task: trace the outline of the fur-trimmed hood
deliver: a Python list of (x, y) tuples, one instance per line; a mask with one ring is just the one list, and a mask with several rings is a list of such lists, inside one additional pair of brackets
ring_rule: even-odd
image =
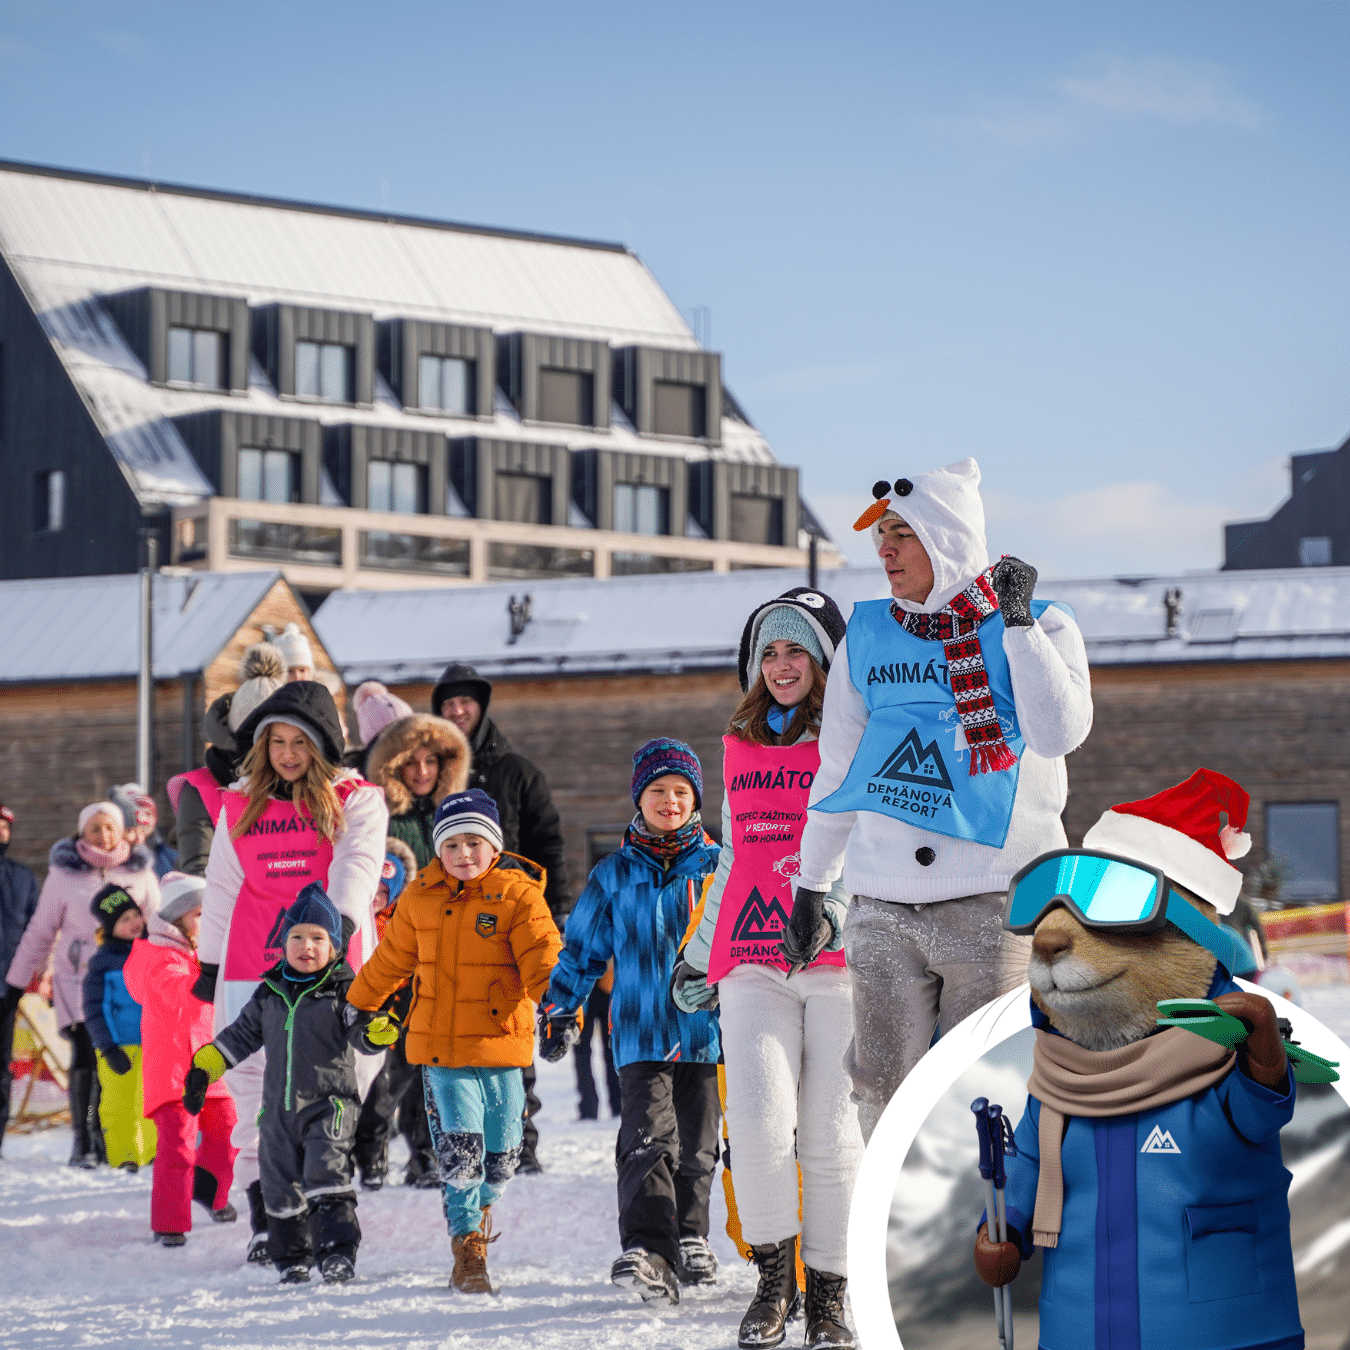
[[(49, 866), (59, 868), (68, 872), (80, 873), (96, 870), (79, 853), (76, 847), (77, 838), (72, 836), (59, 839), (51, 846), (48, 857)], [(152, 857), (148, 851), (140, 844), (133, 845), (127, 860), (121, 867), (138, 872), (152, 867)]]
[(382, 731), (371, 748), (367, 763), (367, 779), (383, 789), (391, 816), (403, 816), (413, 809), (413, 796), (401, 778), (401, 770), (416, 749), (426, 747), (440, 758), (441, 771), (432, 796), (438, 802), (447, 795), (464, 791), (468, 783), (470, 764), (469, 744), (454, 724), (442, 718), (426, 714), (414, 714), (394, 722)]

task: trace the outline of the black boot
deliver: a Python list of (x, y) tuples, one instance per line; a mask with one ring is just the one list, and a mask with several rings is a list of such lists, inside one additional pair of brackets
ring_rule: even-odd
[(97, 1166), (108, 1162), (105, 1139), (101, 1124), (100, 1110), (101, 1094), (101, 1085), (96, 1069), (91, 1074), (91, 1086), (88, 1127), (90, 1152), (95, 1160), (92, 1165)]
[(843, 1304), (847, 1278), (806, 1267), (806, 1322), (805, 1347), (809, 1350), (817, 1350), (822, 1347), (855, 1347), (855, 1339), (845, 1320)]
[(778, 1243), (751, 1247), (751, 1254), (759, 1272), (759, 1282), (755, 1295), (740, 1324), (738, 1336), (738, 1346), (748, 1350), (777, 1346), (784, 1340), (786, 1323), (791, 1315), (798, 1294), (796, 1276), (796, 1236)]
[(251, 1230), (252, 1234), (247, 1253), (247, 1262), (254, 1263), (267, 1264), (272, 1258), (269, 1242), (268, 1220), (260, 1181), (254, 1180), (247, 1188), (246, 1192), (249, 1204)]
[(96, 1071), (87, 1069), (72, 1069), (68, 1075), (68, 1093), (72, 1130), (72, 1148), (69, 1165), (90, 1170), (98, 1165), (98, 1158), (91, 1145), (89, 1124), (90, 1120), (92, 1087)]

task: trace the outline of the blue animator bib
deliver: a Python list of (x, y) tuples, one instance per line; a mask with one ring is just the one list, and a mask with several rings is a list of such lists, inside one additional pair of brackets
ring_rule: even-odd
[[(892, 616), (890, 599), (856, 603), (847, 628), (849, 675), (869, 710), (869, 721), (843, 784), (811, 809), (829, 812), (871, 811), (947, 836), (1002, 848), (1010, 825), (1024, 745), (1016, 717), (1010, 674), (1003, 646), (1004, 622), (999, 612), (986, 619), (977, 631), (989, 684), (1005, 740), (1018, 762), (1013, 769), (970, 775), (970, 755), (950, 685), (943, 644), (911, 636)], [(1049, 602), (1032, 601), (1032, 613), (1039, 618)]]

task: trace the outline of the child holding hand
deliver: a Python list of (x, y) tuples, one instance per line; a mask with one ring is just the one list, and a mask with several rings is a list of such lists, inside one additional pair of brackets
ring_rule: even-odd
[(406, 1052), (408, 1063), (421, 1065), (428, 1116), (454, 1258), (451, 1287), (465, 1293), (491, 1293), (485, 1254), (491, 1231), (490, 1211), (515, 1171), (522, 1140), (524, 1093), (521, 1069), (532, 1061), (533, 1006), (546, 986), (562, 943), (544, 897), (545, 873), (538, 865), (503, 851), (503, 838), (495, 800), (479, 789), (448, 795), (437, 808), (431, 832), (436, 856), (405, 891), (381, 940), (347, 994), (355, 1007), (376, 1010), (411, 975), (417, 994), (408, 1020)]
[(162, 879), (159, 913), (149, 921), (149, 938), (135, 941), (121, 971), (129, 994), (141, 1005), (143, 1089), (145, 1113), (154, 1123), (157, 1139), (151, 1194), (151, 1225), (155, 1242), (168, 1247), (183, 1246), (192, 1227), (191, 1206), (194, 1198), (208, 1209), (214, 1222), (233, 1222), (238, 1215), (229, 1201), (236, 1153), (230, 1138), (236, 1122), (235, 1105), (223, 1081), (210, 1085), (200, 1116), (189, 1115), (181, 1100), (194, 1048), (211, 1037), (214, 1006), (197, 998), (191, 991), (201, 972), (195, 949), (205, 880), (170, 871)]
[(266, 1050), (259, 1134), (260, 1181), (267, 1215), (269, 1251), (284, 1284), (306, 1283), (315, 1260), (325, 1283), (351, 1280), (361, 1235), (351, 1177), (351, 1145), (360, 1105), (353, 1050), (375, 1054), (396, 1039), (397, 1031), (387, 1017), (364, 1017), (344, 999), (353, 976), (344, 958), (343, 919), (318, 882), (307, 884), (283, 916), (283, 960), (268, 970), (239, 1016), (195, 1055), (184, 1085), (183, 1106), (194, 1116), (202, 1110), (209, 1084), (261, 1048)]

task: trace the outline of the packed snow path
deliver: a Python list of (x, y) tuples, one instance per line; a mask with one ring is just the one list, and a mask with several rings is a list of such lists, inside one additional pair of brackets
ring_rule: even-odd
[[(720, 1177), (714, 1184), (711, 1241), (723, 1266), (716, 1286), (683, 1291), (678, 1307), (648, 1305), (609, 1284), (609, 1268), (618, 1251), (613, 1153), (617, 1121), (579, 1122), (570, 1060), (539, 1068), (542, 1175), (515, 1178), (493, 1215), (500, 1238), (489, 1247), (489, 1268), (498, 1296), (467, 1296), (447, 1290), (452, 1255), (437, 1193), (394, 1185), (361, 1197), (358, 1211), (364, 1234), (355, 1281), (345, 1286), (278, 1287), (274, 1269), (245, 1266), (246, 1200), (238, 1188), (231, 1197), (242, 1216), (234, 1225), (214, 1225), (197, 1205), (187, 1246), (172, 1251), (151, 1245), (149, 1223), (150, 1172), (80, 1171), (65, 1166), (71, 1139), (67, 1129), (6, 1138), (0, 1168), (0, 1243), (5, 1275), (0, 1305), (0, 1346), (38, 1350), (75, 1347), (339, 1347), (354, 1350), (456, 1350), (460, 1347), (538, 1347), (542, 1350), (649, 1347), (694, 1350), (735, 1347), (737, 1327), (755, 1287), (755, 1271), (741, 1261), (727, 1238)], [(404, 1148), (396, 1143), (391, 1177), (401, 1178)]]

